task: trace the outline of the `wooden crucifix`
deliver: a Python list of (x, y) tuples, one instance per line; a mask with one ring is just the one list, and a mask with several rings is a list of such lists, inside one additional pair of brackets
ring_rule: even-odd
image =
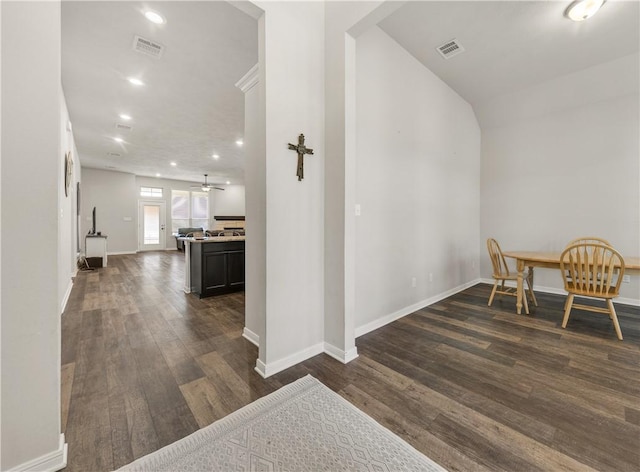
[(288, 149), (296, 151), (298, 156), (297, 166), (297, 170), (296, 174), (299, 182), (304, 178), (304, 163), (303, 159), (305, 154), (313, 155), (313, 149), (307, 148), (305, 145), (305, 138), (303, 134), (300, 134), (298, 138), (298, 144), (296, 145), (289, 143), (288, 145)]

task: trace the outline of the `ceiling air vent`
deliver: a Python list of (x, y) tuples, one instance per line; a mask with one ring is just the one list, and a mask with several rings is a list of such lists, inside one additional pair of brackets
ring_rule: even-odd
[(448, 59), (465, 51), (465, 50), (462, 46), (456, 39), (451, 39), (453, 40), (448, 41), (436, 48), (440, 54), (443, 58)]
[(116, 123), (115, 126), (116, 129), (120, 131), (126, 131), (128, 132), (132, 130), (132, 127), (128, 125), (120, 123)]
[(135, 34), (132, 48), (133, 50), (147, 55), (155, 58), (159, 58), (163, 55), (165, 47), (159, 43), (146, 39)]
[(121, 157), (121, 154), (113, 152), (108, 152), (107, 155), (109, 157)]

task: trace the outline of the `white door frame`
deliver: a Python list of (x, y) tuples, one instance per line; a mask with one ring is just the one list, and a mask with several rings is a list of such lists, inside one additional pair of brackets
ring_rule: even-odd
[[(165, 250), (166, 248), (166, 202), (155, 200), (138, 200), (138, 251)], [(160, 231), (159, 244), (152, 245), (148, 244), (144, 244), (144, 232), (143, 228), (144, 220), (144, 206), (159, 206), (160, 210)]]

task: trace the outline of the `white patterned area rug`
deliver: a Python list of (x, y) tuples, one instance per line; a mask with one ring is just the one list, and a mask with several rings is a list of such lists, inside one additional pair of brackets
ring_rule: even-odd
[(122, 467), (119, 471), (169, 471), (173, 472), (234, 471), (411, 471), (441, 472), (445, 470), (314, 378), (308, 375), (252, 403), (191, 435)]

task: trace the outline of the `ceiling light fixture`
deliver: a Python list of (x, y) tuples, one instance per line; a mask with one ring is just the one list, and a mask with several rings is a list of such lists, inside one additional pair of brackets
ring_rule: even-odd
[(227, 180), (226, 183), (228, 186), (229, 184), (230, 186), (231, 182)]
[(119, 117), (124, 120), (127, 121), (131, 120), (133, 118), (129, 115), (125, 114), (119, 114)]
[(133, 77), (129, 77), (127, 80), (132, 84), (137, 86), (141, 86), (144, 85), (144, 81), (143, 83), (140, 79)]
[(585, 20), (597, 13), (606, 0), (577, 0), (569, 5), (564, 14), (570, 19), (577, 22)]
[(174, 167), (178, 165), (177, 164), (176, 162), (170, 162), (170, 165)]
[(154, 11), (150, 10), (148, 10), (144, 12), (144, 16), (150, 21), (153, 23), (158, 24), (162, 24), (166, 23), (166, 21), (164, 17), (158, 13)]
[(123, 138), (118, 137), (114, 137), (113, 140), (119, 143), (122, 143), (124, 141)]
[(213, 159), (218, 159), (221, 157), (217, 154), (213, 154)]
[(236, 143), (238, 146), (242, 146), (243, 145), (243, 141), (241, 140), (237, 140)]
[(208, 182), (207, 177), (208, 179), (208, 174), (204, 174), (204, 181), (203, 183), (199, 185), (195, 185), (191, 186), (191, 188), (198, 189), (205, 192), (210, 192), (211, 189), (221, 190), (223, 191), (226, 189), (219, 187), (215, 186), (215, 184), (209, 183)]
[(158, 173), (155, 174), (156, 177), (160, 177), (162, 175)]

